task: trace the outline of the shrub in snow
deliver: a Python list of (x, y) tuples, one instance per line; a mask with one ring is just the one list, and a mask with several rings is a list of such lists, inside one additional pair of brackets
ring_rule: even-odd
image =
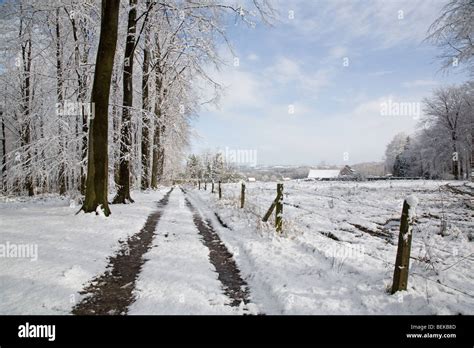
[[(464, 239), (466, 238), (462, 232), (457, 226), (453, 224), (449, 224), (446, 231), (445, 235), (447, 238), (447, 240), (451, 240), (454, 241), (460, 239)], [(467, 238), (469, 238), (468, 235)]]

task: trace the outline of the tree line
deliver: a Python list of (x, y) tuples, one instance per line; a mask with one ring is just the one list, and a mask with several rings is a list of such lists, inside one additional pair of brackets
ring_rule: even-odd
[(266, 22), (274, 17), (274, 10), (266, 0), (250, 0), (234, 6), (223, 0), (144, 0), (52, 0), (44, 1), (22, 0), (4, 0), (0, 6), (0, 87), (2, 156), (1, 169), (1, 188), (5, 193), (34, 195), (38, 193), (55, 192), (83, 198), (83, 211), (94, 212), (99, 209), (109, 216), (108, 193), (112, 190), (116, 192), (113, 203), (133, 203), (132, 188), (153, 189), (173, 174), (183, 161), (190, 136), (190, 121), (203, 103), (210, 102), (202, 92), (203, 87), (214, 91), (214, 97), (218, 96), (221, 86), (208, 75), (206, 67), (219, 67), (223, 62), (219, 55), (219, 46), (227, 43), (226, 26), (233, 18), (253, 26), (257, 21)]
[(419, 122), (417, 131), (413, 135), (397, 134), (387, 147), (385, 164), (387, 171), (401, 177), (421, 177), (437, 179), (469, 179), (474, 180), (474, 83), (472, 79), (474, 75), (474, 2), (470, 0), (450, 0), (442, 9), (440, 15), (429, 28), (426, 40), (438, 46), (441, 52), (438, 57), (442, 62), (443, 70), (447, 72), (455, 70), (466, 70), (471, 80), (460, 85), (445, 86), (435, 89), (430, 96), (423, 99), (423, 116)]
[(223, 152), (219, 151), (214, 152), (207, 150), (198, 155), (196, 154), (190, 154), (187, 159), (185, 169), (181, 176), (185, 180), (197, 182), (208, 182), (212, 183), (221, 182), (234, 182), (246, 179), (245, 176), (240, 173), (236, 165), (227, 160), (224, 155)]
[(472, 158), (472, 140), (474, 124), (474, 83), (468, 82), (459, 86), (449, 86), (436, 89), (431, 96), (424, 99), (423, 115), (418, 123), (418, 129), (413, 135), (408, 136), (403, 133), (397, 134), (387, 147), (386, 154), (386, 166), (388, 171), (399, 177), (423, 177), (431, 179), (468, 179), (471, 174)]

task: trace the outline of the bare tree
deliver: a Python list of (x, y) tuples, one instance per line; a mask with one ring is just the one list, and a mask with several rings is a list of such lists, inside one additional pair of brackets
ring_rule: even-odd
[(85, 200), (82, 209), (86, 212), (93, 212), (101, 208), (107, 217), (110, 213), (108, 202), (108, 117), (110, 87), (116, 47), (117, 39), (118, 21), (120, 0), (102, 0), (101, 25), (100, 39), (98, 48), (91, 101), (95, 106), (95, 113), (94, 118), (90, 122), (88, 154), (88, 168)]
[(131, 137), (131, 115), (133, 104), (133, 77), (134, 55), (136, 44), (137, 8), (137, 0), (129, 0), (129, 6), (126, 43), (125, 50), (123, 74), (123, 104), (121, 128), (119, 170), (119, 180), (117, 193), (112, 203), (133, 203), (130, 193), (130, 159)]
[[(64, 103), (63, 80), (63, 65), (62, 61), (63, 57), (63, 50), (61, 42), (60, 14), (60, 8), (56, 8), (55, 20), (56, 60), (57, 94), (57, 102), (60, 107), (63, 107)], [(60, 118), (58, 124), (59, 148), (59, 152), (58, 154), (60, 162), (59, 167), (59, 173), (58, 177), (59, 181), (59, 192), (62, 196), (66, 193), (67, 185), (67, 180), (65, 170), (64, 157), (64, 153), (65, 145), (64, 141), (62, 125), (63, 122)]]
[[(19, 37), (21, 41), (21, 120), (21, 147), (27, 147), (30, 145), (31, 137), (31, 120), (30, 116), (31, 112), (30, 105), (31, 107), (32, 91), (31, 76), (32, 56), (31, 19), (23, 16), (23, 4), (20, 2), (20, 24)], [(24, 169), (26, 173), (25, 186), (29, 196), (34, 196), (34, 186), (32, 170), (30, 166), (31, 162), (31, 152), (28, 148), (26, 151), (26, 159), (24, 162)]]
[[(456, 67), (460, 64), (464, 63), (467, 67), (471, 75), (474, 76), (474, 1), (470, 0), (452, 0), (442, 8), (441, 14), (429, 28), (429, 33), (427, 40), (435, 44), (442, 49), (442, 53), (439, 57), (443, 62), (443, 67), (446, 69)], [(471, 171), (470, 175), (473, 182), (474, 180), (474, 124), (471, 127)]]
[[(144, 32), (143, 58), (142, 71), (142, 106), (143, 112), (142, 121), (143, 125), (142, 129), (141, 152), (141, 164), (142, 168), (141, 183), (141, 187), (144, 191), (150, 187), (150, 175), (149, 171), (150, 163), (150, 137), (149, 135), (151, 127), (150, 122), (150, 113), (151, 109), (150, 104), (150, 78), (149, 74), (150, 64), (150, 27), (149, 23), (145, 23)], [(146, 0), (146, 7), (150, 8), (150, 0)]]
[(455, 67), (459, 64), (464, 63), (469, 66), (472, 73), (474, 68), (474, 2), (471, 0), (452, 0), (443, 7), (440, 15), (429, 28), (427, 40), (434, 43), (442, 49), (442, 54), (438, 57), (443, 60), (443, 66), (446, 68)]
[(463, 87), (450, 86), (445, 88), (440, 88), (436, 90), (431, 98), (425, 98), (424, 102), (425, 106), (424, 112), (426, 116), (424, 122), (430, 124), (433, 136), (436, 137), (439, 144), (446, 144), (450, 152), (451, 170), (453, 177), (457, 180), (461, 178), (460, 171), (462, 167), (461, 161), (464, 158), (461, 154), (467, 152), (466, 147), (466, 139), (468, 132), (467, 124), (469, 116), (469, 109), (467, 104)]
[(5, 121), (3, 112), (3, 108), (4, 107), (0, 106), (1, 128), (1, 133), (0, 138), (2, 146), (2, 150), (1, 175), (2, 188), (5, 192), (6, 190), (6, 140)]

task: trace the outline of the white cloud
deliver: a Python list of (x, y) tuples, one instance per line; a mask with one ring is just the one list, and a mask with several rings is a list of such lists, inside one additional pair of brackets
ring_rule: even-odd
[(264, 72), (264, 76), (269, 86), (275, 87), (275, 83), (279, 84), (279, 87), (284, 87), (289, 88), (292, 84), (294, 89), (299, 89), (316, 97), (318, 93), (321, 89), (330, 85), (330, 78), (332, 71), (330, 68), (313, 71), (313, 69), (305, 68), (303, 64), (293, 59), (285, 57), (280, 57), (276, 60), (275, 64), (267, 68)]
[(223, 86), (223, 92), (217, 109), (211, 106), (210, 109), (215, 111), (219, 110), (218, 114), (224, 116), (229, 112), (233, 110), (239, 110), (243, 107), (251, 107), (257, 109), (263, 106), (263, 101), (261, 92), (262, 88), (261, 82), (252, 74), (236, 68), (230, 67), (216, 74), (215, 79)]
[[(344, 111), (337, 111), (326, 113), (319, 110), (316, 105), (305, 103), (305, 100), (299, 101), (294, 101), (295, 114), (288, 114), (288, 105), (283, 101), (276, 103), (269, 99), (263, 99), (255, 114), (249, 113), (240, 113), (233, 108), (226, 108), (222, 111), (227, 119), (232, 119), (231, 132), (235, 138), (220, 138), (220, 147), (224, 146), (257, 149), (260, 163), (274, 163), (315, 164), (323, 160), (329, 163), (343, 164), (343, 156), (344, 152), (349, 152), (349, 163), (353, 163), (376, 160), (382, 160), (386, 145), (396, 133), (402, 132), (411, 133), (415, 128), (418, 121), (408, 116), (381, 116), (381, 104), (390, 100), (401, 102), (409, 100), (392, 94), (378, 98), (368, 99), (355, 105), (351, 109)], [(417, 99), (408, 99), (413, 102)]]
[[(221, 85), (223, 90), (218, 107), (211, 105), (206, 108), (211, 111), (224, 111), (239, 110), (246, 107), (256, 109), (268, 109), (268, 105), (272, 104), (276, 94), (288, 89), (300, 91), (307, 98), (315, 99), (320, 91), (325, 87), (330, 85), (331, 69), (322, 69), (315, 71), (305, 68), (302, 63), (286, 57), (279, 57), (272, 65), (260, 71), (251, 72), (248, 68), (248, 66), (242, 65), (235, 67), (230, 64), (217, 71), (213, 68), (209, 68), (208, 72), (212, 79)], [(214, 91), (207, 85), (203, 85), (205, 99), (210, 99)], [(297, 100), (286, 100), (280, 102), (287, 102), (285, 108), (287, 109), (290, 104), (297, 104), (300, 111), (301, 103)], [(225, 113), (221, 112), (220, 115), (225, 115)]]
[[(381, 48), (391, 47), (403, 43), (420, 43), (426, 36), (426, 31), (429, 26), (438, 15), (444, 1), (422, 0), (375, 0), (369, 2), (365, 0), (340, 0), (306, 1), (292, 0), (288, 1), (279, 1), (277, 7), (282, 14), (282, 20), (293, 27), (308, 40), (317, 41), (326, 38), (334, 38), (339, 44), (343, 43), (347, 44), (356, 39), (363, 39), (369, 41), (375, 46)], [(293, 9), (296, 17), (292, 20), (285, 19), (289, 9)], [(401, 13), (403, 18), (399, 18)]]
[[(440, 3), (421, 0), (373, 0), (330, 0), (308, 1), (287, 0), (279, 2), (284, 18), (290, 9), (295, 10), (295, 17), (292, 21), (284, 20), (293, 26), (285, 37), (279, 37), (282, 45), (295, 43), (295, 51), (276, 50), (276, 57), (258, 50), (242, 56), (239, 67), (228, 66), (212, 75), (226, 87), (220, 109), (212, 109), (206, 115), (212, 128), (218, 122), (224, 131), (210, 133), (211, 143), (221, 147), (225, 146), (258, 149), (258, 158), (268, 163), (316, 163), (322, 160), (332, 163), (342, 163), (343, 153), (349, 151), (350, 163), (382, 159), (386, 145), (397, 132), (412, 133), (418, 121), (410, 116), (382, 116), (382, 104), (390, 100), (397, 102), (419, 102), (426, 93), (422, 88), (435, 85), (436, 81), (420, 79), (416, 74), (395, 75), (392, 66), (384, 66), (383, 62), (361, 65), (360, 70), (340, 80), (339, 86), (335, 83), (342, 69), (337, 60), (347, 56), (368, 56), (366, 50), (393, 47), (404, 49), (405, 44), (416, 44), (423, 40), (427, 27), (436, 16)], [(370, 85), (363, 78), (367, 76), (383, 76), (394, 74), (378, 85)], [(409, 88), (419, 87), (420, 95), (417, 90), (405, 90), (400, 87)], [(290, 104), (294, 106), (294, 114), (288, 113)], [(398, 19), (399, 10), (403, 10), (403, 19)], [(394, 93), (380, 97), (380, 93)], [(382, 57), (388, 60), (390, 56)]]

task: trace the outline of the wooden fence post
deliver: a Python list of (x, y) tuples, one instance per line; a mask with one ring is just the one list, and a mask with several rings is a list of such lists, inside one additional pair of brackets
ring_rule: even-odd
[(395, 292), (407, 289), (409, 270), (409, 265), (411, 248), (413, 215), (410, 210), (416, 208), (416, 199), (406, 199), (403, 204), (402, 214), (400, 222), (400, 229), (397, 253), (393, 279), (391, 294), (394, 294)]
[(244, 208), (245, 198), (245, 184), (243, 181), (241, 184), (241, 208)]
[(198, 190), (202, 189), (201, 188), (201, 183), (199, 179), (198, 181)]
[(221, 181), (219, 181), (218, 184), (218, 188), (219, 200), (222, 199), (222, 194), (221, 185)]
[(204, 186), (204, 190), (207, 191), (207, 181), (205, 181)]
[(283, 185), (284, 184), (281, 183), (277, 184), (277, 196), (275, 202), (276, 202), (275, 213), (275, 223), (276, 231), (280, 233), (282, 232), (282, 225), (283, 205)]
[(267, 222), (270, 217), (272, 213), (275, 208), (276, 204), (276, 198), (272, 203), (270, 207), (262, 219), (263, 222)]
[(211, 186), (211, 193), (214, 193), (214, 181), (212, 181)]
[(282, 232), (282, 225), (283, 203), (283, 184), (277, 184), (277, 195), (270, 207), (262, 219), (263, 222), (267, 222), (271, 215), (274, 209), (276, 211), (275, 220), (275, 225), (277, 232)]

